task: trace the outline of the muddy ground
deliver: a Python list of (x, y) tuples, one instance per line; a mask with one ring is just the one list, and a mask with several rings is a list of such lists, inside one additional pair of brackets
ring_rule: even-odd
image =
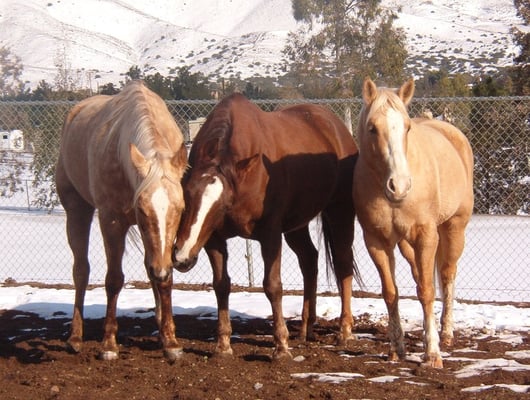
[[(97, 355), (102, 332), (103, 319), (86, 321), (85, 346), (80, 354), (71, 354), (65, 345), (70, 321), (67, 317), (45, 320), (35, 315), (13, 310), (0, 310), (0, 399), (111, 399), (115, 400), (150, 399), (218, 399), (222, 400), (261, 399), (511, 399), (530, 398), (530, 392), (519, 393), (503, 385), (530, 385), (530, 332), (517, 332), (523, 338), (516, 344), (501, 341), (499, 332), (493, 335), (478, 331), (456, 332), (456, 344), (445, 356), (445, 369), (436, 370), (422, 366), (418, 362), (422, 349), (421, 332), (407, 332), (406, 343), (410, 356), (402, 362), (388, 362), (385, 357), (389, 347), (384, 324), (371, 322), (369, 314), (355, 320), (357, 338), (341, 348), (333, 345), (339, 321), (319, 319), (316, 327), (317, 341), (307, 343), (297, 339), (299, 320), (288, 321), (294, 360), (272, 363), (272, 322), (264, 319), (233, 320), (233, 357), (214, 357), (216, 320), (176, 315), (177, 335), (184, 349), (184, 356), (173, 365), (165, 362), (158, 344), (154, 318), (119, 318), (120, 359), (112, 362), (98, 360)], [(462, 376), (461, 369), (480, 360), (496, 360), (494, 367)], [(516, 350), (526, 350), (524, 358), (509, 356)], [(527, 370), (513, 370), (516, 363), (522, 364)], [(501, 359), (506, 360), (507, 368), (498, 366)], [(482, 391), (467, 391), (482, 385)], [(347, 376), (340, 373), (353, 373), (362, 375)]]

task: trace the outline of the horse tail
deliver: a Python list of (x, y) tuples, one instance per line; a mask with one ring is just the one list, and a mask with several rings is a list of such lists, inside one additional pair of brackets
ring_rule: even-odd
[[(326, 270), (328, 281), (329, 282), (331, 273), (333, 273), (336, 281), (337, 287), (340, 288), (339, 275), (340, 271), (337, 271), (338, 266), (336, 265), (334, 257), (336, 249), (335, 239), (333, 233), (330, 222), (325, 213), (321, 213), (320, 217), (322, 228), (322, 235), (324, 239), (324, 243), (326, 263)], [(353, 242), (352, 244), (352, 269), (353, 277), (361, 289), (365, 289), (365, 285), (361, 275), (356, 261), (354, 255)], [(353, 223), (352, 228), (353, 230)]]

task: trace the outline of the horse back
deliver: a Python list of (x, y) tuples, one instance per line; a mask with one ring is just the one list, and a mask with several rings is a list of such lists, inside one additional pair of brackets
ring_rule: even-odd
[(434, 131), (444, 136), (449, 141), (460, 158), (465, 168), (468, 182), (472, 186), (474, 162), (472, 148), (466, 136), (457, 128), (453, 125), (447, 122), (433, 119), (413, 119), (421, 127), (430, 127)]
[(62, 188), (73, 187), (81, 196), (87, 202), (95, 206), (94, 201), (90, 188), (90, 168), (89, 151), (93, 146), (94, 139), (99, 131), (99, 116), (101, 112), (112, 96), (98, 95), (83, 100), (74, 106), (70, 111), (66, 117), (62, 128), (61, 137), (61, 141), (56, 176), (58, 191)]
[[(413, 119), (418, 135), (421, 140), (421, 151), (436, 165), (434, 169), (438, 178), (439, 188), (433, 188), (439, 192), (440, 204), (439, 214), (443, 217), (458, 214), (471, 215), (473, 207), (473, 170), (474, 162), (471, 146), (465, 135), (457, 128), (448, 122), (431, 119)], [(434, 177), (425, 177), (426, 182)]]
[(197, 135), (190, 152), (190, 165), (194, 168), (211, 164), (219, 164), (224, 174), (229, 176), (229, 181), (233, 181), (234, 200), (227, 219), (228, 225), (234, 226), (239, 236), (249, 236), (253, 228), (237, 229), (242, 226), (261, 227), (266, 234), (268, 226), (280, 226), (284, 232), (305, 225), (332, 201), (351, 202), (351, 181), (357, 148), (352, 136), (340, 119), (327, 108), (315, 105), (297, 105), (271, 112), (265, 112), (241, 95), (233, 95), (226, 98), (214, 109)]

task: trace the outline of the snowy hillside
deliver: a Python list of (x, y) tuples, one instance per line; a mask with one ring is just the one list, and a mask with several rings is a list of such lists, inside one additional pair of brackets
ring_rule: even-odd
[[(14, 0), (0, 0), (0, 46), (6, 46), (21, 58), (24, 69), (23, 79), (33, 86), (43, 79), (53, 83), (57, 70), (57, 63), (79, 71), (79, 83), (86, 86), (120, 81), (131, 66), (137, 65), (146, 73), (158, 72), (169, 77), (180, 66), (192, 66), (192, 70), (224, 77), (239, 75), (243, 78), (256, 74), (275, 77), (281, 74), (282, 51), (289, 31), (296, 30), (296, 23), (291, 12), (291, 0)], [(486, 70), (510, 63), (516, 50), (509, 34), (510, 27), (521, 22), (516, 16), (512, 0), (431, 0), (412, 2), (404, 0), (383, 0), (383, 5), (399, 13), (397, 25), (404, 28), (408, 39), (410, 57), (409, 66), (419, 71), (433, 65), (464, 59), (469, 70)]]

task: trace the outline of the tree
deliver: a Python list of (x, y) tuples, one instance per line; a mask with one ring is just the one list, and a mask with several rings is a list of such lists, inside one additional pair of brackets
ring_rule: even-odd
[[(512, 27), (511, 33), (514, 41), (520, 48), (520, 54), (514, 58), (514, 65), (510, 69), (510, 75), (514, 85), (514, 95), (530, 95), (530, 32), (524, 32), (516, 27)], [(514, 0), (514, 4), (517, 10), (517, 15), (523, 19), (525, 27), (530, 24), (530, 2), (527, 0)]]
[(33, 101), (34, 100), (41, 101), (52, 100), (54, 96), (53, 93), (53, 87), (44, 80), (41, 80), (38, 85), (33, 92), (32, 97), (31, 95)]
[(99, 87), (99, 94), (108, 95), (113, 95), (119, 93), (120, 90), (118, 88), (114, 87), (116, 86), (111, 82), (108, 83), (103, 85)]
[(19, 57), (11, 52), (9, 48), (2, 46), (0, 49), (0, 97), (4, 99), (8, 97), (14, 97), (23, 91), (24, 85), (20, 78), (23, 71), (23, 66)]
[(513, 90), (513, 84), (511, 78), (503, 74), (498, 74), (492, 75), (481, 76), (474, 82), (472, 90), (473, 95), (477, 97), (486, 97), (507, 96), (511, 94)]
[(427, 71), (424, 76), (419, 79), (416, 83), (415, 96), (418, 97), (465, 97), (470, 95), (469, 85), (471, 77), (461, 74), (451, 74), (445, 69), (435, 70)]
[(149, 89), (158, 94), (161, 98), (166, 99), (173, 99), (172, 93), (171, 78), (163, 77), (158, 71), (153, 75), (149, 75), (144, 78), (144, 81)]
[(125, 73), (126, 78), (126, 82), (130, 80), (141, 79), (143, 78), (143, 74), (140, 69), (137, 65), (136, 65), (130, 67), (127, 73)]
[(172, 80), (171, 87), (174, 99), (179, 100), (202, 99), (210, 99), (211, 96), (207, 78), (201, 73), (191, 73), (190, 68), (191, 67), (185, 66), (178, 69), (177, 76)]
[(301, 25), (298, 31), (289, 33), (289, 40), (284, 52), (288, 59), (287, 69), (301, 89), (312, 88), (314, 92), (312, 97), (321, 96), (322, 92), (338, 96), (349, 96), (359, 91), (365, 77), (370, 76), (389, 85), (402, 84), (407, 53), (405, 46), (406, 38), (404, 31), (393, 26), (396, 15), (389, 10), (380, 7), (381, 0), (292, 0), (293, 15)]

